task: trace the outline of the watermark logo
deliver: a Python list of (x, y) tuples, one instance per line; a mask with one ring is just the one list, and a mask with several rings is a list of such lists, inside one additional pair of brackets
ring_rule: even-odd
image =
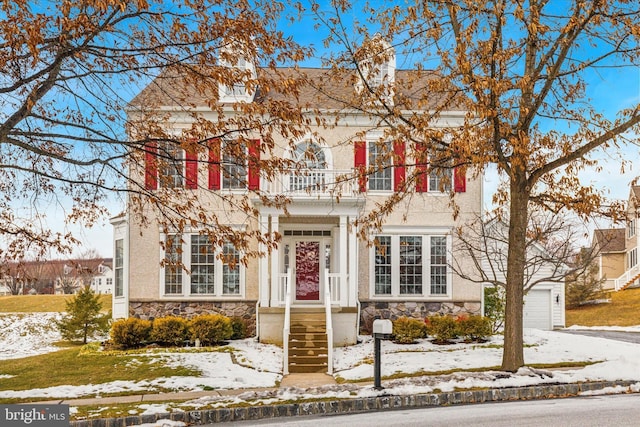
[(11, 405), (0, 405), (0, 426), (7, 427), (23, 427), (27, 426), (34, 427), (67, 427), (70, 425), (69, 420), (69, 405), (60, 405), (15, 404)]

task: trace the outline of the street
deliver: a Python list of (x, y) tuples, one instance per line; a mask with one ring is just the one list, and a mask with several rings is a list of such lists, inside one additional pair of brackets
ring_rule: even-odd
[(330, 426), (368, 427), (373, 426), (428, 426), (432, 427), (447, 426), (483, 427), (544, 426), (582, 427), (589, 426), (637, 426), (640, 419), (640, 394), (614, 395), (528, 401), (507, 402), (384, 411), (344, 415), (296, 417), (242, 422), (215, 424), (216, 426), (225, 425), (241, 426), (243, 425)]

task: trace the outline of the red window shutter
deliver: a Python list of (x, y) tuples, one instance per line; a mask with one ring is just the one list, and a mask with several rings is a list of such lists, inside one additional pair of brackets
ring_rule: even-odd
[(404, 141), (394, 141), (393, 145), (394, 155), (394, 191), (400, 191), (404, 185), (405, 177), (405, 145)]
[(248, 190), (258, 190), (260, 181), (260, 140), (250, 140), (248, 147)]
[(454, 168), (454, 192), (466, 192), (466, 167), (462, 166)]
[(146, 144), (145, 151), (145, 188), (148, 190), (157, 190), (158, 186), (158, 174), (157, 151), (157, 146), (155, 142), (151, 142)]
[(416, 151), (414, 155), (416, 167), (416, 180), (415, 182), (416, 192), (427, 192), (428, 190), (429, 175), (428, 174), (428, 161), (427, 157), (425, 144), (419, 141), (416, 145)]
[(185, 168), (186, 188), (191, 189), (198, 189), (198, 155), (197, 151), (186, 150), (185, 155)]
[(221, 144), (220, 139), (214, 139), (210, 141), (209, 146), (208, 161), (209, 189), (214, 190), (219, 190), (221, 186), (220, 152)]
[(365, 172), (366, 162), (367, 158), (366, 147), (366, 141), (354, 141), (354, 161), (355, 171), (357, 176), (359, 189), (360, 192), (365, 192), (367, 184), (367, 178)]

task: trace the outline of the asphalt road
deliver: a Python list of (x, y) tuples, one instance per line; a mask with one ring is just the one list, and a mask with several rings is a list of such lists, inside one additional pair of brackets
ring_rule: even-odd
[(335, 426), (366, 427), (382, 426), (386, 427), (415, 426), (444, 427), (458, 426), (471, 427), (526, 427), (557, 426), (570, 427), (613, 426), (617, 427), (636, 426), (640, 425), (640, 395), (632, 394), (529, 401), (505, 402), (412, 409), (394, 410), (342, 415), (280, 418), (258, 421), (215, 424), (217, 425), (238, 426), (255, 425), (327, 427)]
[[(604, 338), (613, 340), (633, 343), (640, 344), (640, 333), (636, 332), (611, 331), (601, 330), (566, 330), (560, 330), (560, 332), (578, 335), (590, 336), (595, 337)], [(639, 422), (640, 425), (640, 419)]]

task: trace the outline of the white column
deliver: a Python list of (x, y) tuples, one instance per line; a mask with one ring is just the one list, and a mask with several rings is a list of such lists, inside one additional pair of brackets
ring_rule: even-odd
[(347, 229), (348, 221), (348, 217), (342, 214), (339, 221), (339, 257), (340, 289), (340, 306), (349, 306), (350, 284), (348, 280), (348, 254), (350, 250), (348, 246), (348, 227)]
[[(261, 307), (268, 307), (270, 294), (269, 283), (269, 276), (268, 261), (269, 257), (266, 246), (263, 242), (259, 242), (259, 252), (266, 254), (259, 259), (259, 301)], [(260, 232), (264, 237), (269, 231), (269, 216), (259, 215), (259, 222)]]
[[(279, 254), (279, 246), (272, 249), (271, 256), (271, 299), (270, 306), (277, 306), (278, 302), (279, 282), (279, 275), (280, 267), (279, 263), (280, 259)], [(279, 231), (279, 220), (278, 216), (271, 216), (271, 232), (273, 233)]]
[(354, 220), (350, 218), (349, 225), (349, 257), (348, 255), (349, 263), (349, 306), (353, 307), (357, 307), (358, 291), (358, 245), (357, 232)]

